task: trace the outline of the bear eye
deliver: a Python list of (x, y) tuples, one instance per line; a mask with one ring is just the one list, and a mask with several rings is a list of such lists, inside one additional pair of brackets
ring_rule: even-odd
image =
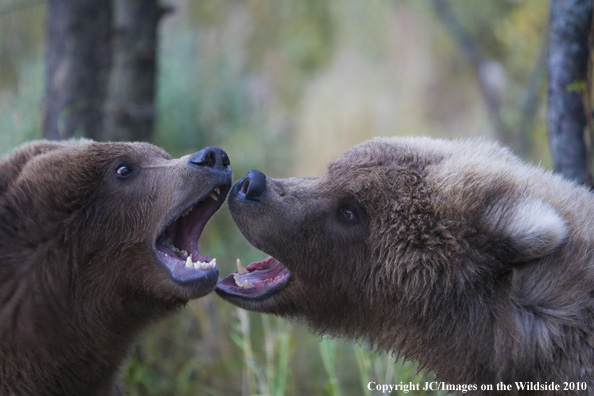
[(116, 167), (116, 178), (123, 180), (123, 179), (127, 179), (133, 175), (134, 174), (134, 170), (132, 166), (125, 164), (118, 164)]
[(343, 206), (338, 209), (339, 214), (342, 219), (343, 220), (349, 223), (354, 224), (358, 223), (359, 219), (359, 217), (358, 213), (356, 209), (350, 206)]

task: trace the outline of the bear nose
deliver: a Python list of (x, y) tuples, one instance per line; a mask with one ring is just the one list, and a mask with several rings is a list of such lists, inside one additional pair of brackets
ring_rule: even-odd
[(262, 196), (266, 190), (266, 176), (261, 172), (254, 169), (249, 171), (247, 175), (240, 183), (239, 187), (238, 192), (244, 195), (246, 200), (259, 201)]
[(214, 168), (219, 170), (223, 170), (230, 165), (230, 160), (228, 156), (225, 151), (218, 147), (207, 147), (193, 154), (190, 159), (189, 163), (197, 166), (202, 167)]

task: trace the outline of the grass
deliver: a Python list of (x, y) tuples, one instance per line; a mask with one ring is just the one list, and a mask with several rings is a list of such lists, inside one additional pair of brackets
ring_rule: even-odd
[(259, 395), (264, 396), (269, 395), (282, 396), (287, 394), (290, 373), (289, 366), (294, 339), (291, 332), (291, 324), (281, 319), (267, 316), (261, 316), (263, 332), (263, 355), (260, 362), (254, 350), (251, 338), (252, 330), (250, 324), (250, 315), (245, 311), (237, 308), (236, 313), (238, 321), (237, 326), (231, 337), (234, 343), (243, 351), (242, 394)]
[(328, 380), (327, 379), (326, 392), (332, 396), (341, 396), (340, 383), (336, 370), (336, 342), (337, 341), (325, 338), (319, 344), (320, 354)]

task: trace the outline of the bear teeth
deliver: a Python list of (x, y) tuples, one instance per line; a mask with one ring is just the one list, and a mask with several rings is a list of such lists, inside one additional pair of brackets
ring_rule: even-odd
[(164, 238), (160, 238), (162, 239), (159, 239), (159, 242), (174, 252), (182, 255), (187, 258), (190, 254), (185, 250), (181, 250), (172, 244), (170, 240)]
[(189, 255), (186, 260), (185, 268), (204, 269), (202, 270), (214, 269), (216, 266), (216, 258), (214, 258), (209, 262), (203, 262), (199, 260), (195, 262), (193, 262), (191, 257)]
[(244, 275), (248, 273), (248, 272), (243, 266), (239, 258), (237, 258), (236, 263), (237, 273), (240, 275)]
[(219, 187), (216, 187), (209, 195), (209, 197), (215, 201), (218, 201), (219, 196), (221, 191)]
[(237, 273), (235, 273), (233, 277), (234, 277), (234, 280), (237, 286), (241, 288), (246, 289), (255, 287), (254, 285), (250, 283), (247, 279), (241, 280), (241, 275)]
[(193, 207), (190, 208), (184, 212), (182, 213), (180, 217), (183, 217), (181, 218), (185, 217), (192, 211)]
[(251, 288), (255, 286), (251, 284), (248, 280), (244, 280), (244, 281), (241, 287), (244, 288)]

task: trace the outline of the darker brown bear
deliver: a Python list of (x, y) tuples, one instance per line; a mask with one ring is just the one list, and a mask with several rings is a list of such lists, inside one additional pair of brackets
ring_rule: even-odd
[(0, 162), (0, 395), (121, 395), (117, 380), (118, 370), (134, 338), (145, 326), (194, 298), (200, 297), (213, 290), (219, 278), (215, 260), (198, 253), (197, 241), (207, 221), (222, 204), (230, 187), (232, 178), (227, 156), (221, 149), (212, 147), (178, 159), (173, 159), (163, 150), (146, 143), (99, 143), (84, 140), (58, 143), (43, 141), (26, 144)]
[[(344, 153), (321, 178), (272, 179), (254, 170), (232, 188), (229, 204), (234, 220), (249, 242), (273, 257), (243, 268), (219, 282), (217, 292), (227, 300), (246, 309), (306, 319), (316, 331), (367, 341), (374, 347), (420, 361), (421, 366), (435, 371), (438, 379), (452, 386), (467, 384), (496, 388), (498, 382), (514, 385), (509, 394), (532, 394), (535, 389), (551, 394), (594, 395), (594, 198), (590, 192), (541, 169), (528, 166), (497, 145), (475, 141), (450, 141), (419, 138), (388, 138), (372, 140)], [(549, 390), (553, 381), (559, 388)]]

